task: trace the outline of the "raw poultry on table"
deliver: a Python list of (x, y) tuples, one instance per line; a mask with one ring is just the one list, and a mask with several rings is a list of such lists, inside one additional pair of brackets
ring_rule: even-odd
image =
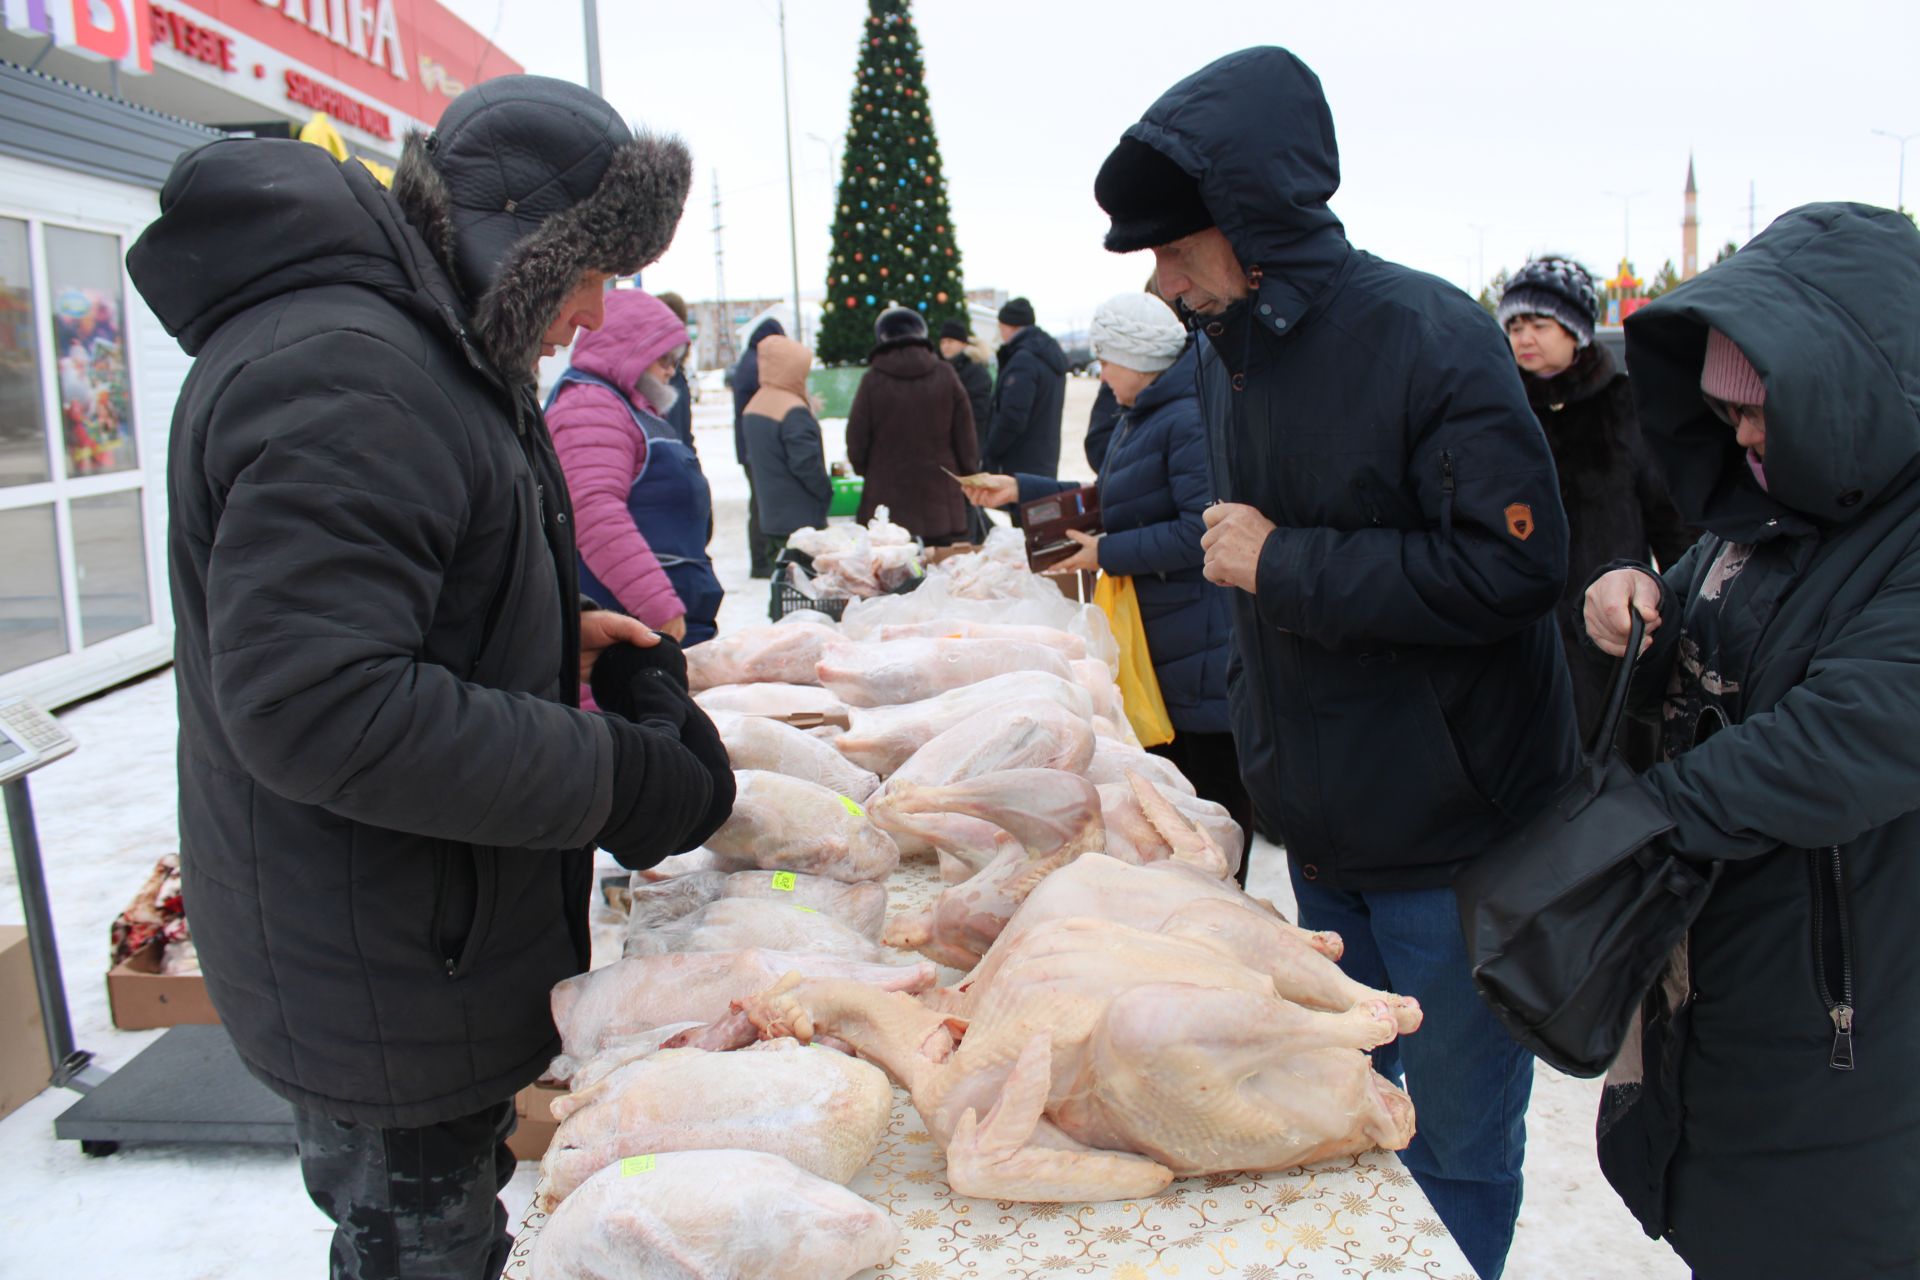
[[(1187, 1174), (1279, 1169), (1411, 1139), (1414, 1117), (1407, 1097), (1372, 1070), (1366, 1051), (1419, 1028), (1417, 1003), (1354, 983), (1338, 970), (1339, 938), (1300, 930), (1231, 883), (1244, 852), (1241, 829), (1168, 761), (1140, 749), (1124, 719), (1105, 620), (1024, 573), (1003, 543), (994, 553), (949, 559), (919, 591), (854, 603), (839, 628), (815, 619), (752, 629), (689, 661), (737, 767), (737, 807), (704, 849), (633, 877), (623, 960), (556, 986), (552, 1006), (564, 1049), (551, 1074), (575, 1083), (542, 1175), (541, 1203), (555, 1210), (539, 1235), (535, 1275), (845, 1275), (890, 1259), (899, 1239), (884, 1214), (836, 1185), (864, 1166), (886, 1126), (893, 1081), (908, 1090), (960, 1194), (1009, 1200), (1080, 1201), (1149, 1196)], [(903, 855), (936, 857), (945, 886), (930, 908), (885, 918), (887, 877)], [(778, 720), (807, 712), (830, 722), (805, 733)], [(673, 1180), (621, 1172), (638, 1158)], [(934, 961), (963, 975), (939, 990)], [(695, 1197), (662, 1193), (676, 1181), (704, 1189)]]

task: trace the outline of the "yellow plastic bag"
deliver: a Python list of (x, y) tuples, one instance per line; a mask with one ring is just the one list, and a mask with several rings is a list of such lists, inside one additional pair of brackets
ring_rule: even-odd
[(1130, 576), (1101, 576), (1092, 601), (1106, 614), (1119, 648), (1119, 682), (1128, 719), (1142, 746), (1156, 746), (1172, 741), (1175, 736), (1153, 665), (1134, 585)]

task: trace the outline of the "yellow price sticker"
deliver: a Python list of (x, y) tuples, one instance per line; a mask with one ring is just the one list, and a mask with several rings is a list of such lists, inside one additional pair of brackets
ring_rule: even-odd
[(795, 903), (794, 908), (795, 910), (812, 914), (818, 914), (817, 909)]
[(621, 1177), (628, 1177), (654, 1171), (656, 1159), (654, 1154), (648, 1154), (624, 1158), (620, 1162)]
[(839, 800), (842, 805), (851, 815), (861, 818), (866, 818), (865, 810), (851, 798), (840, 795)]
[(775, 890), (791, 892), (795, 890), (797, 883), (795, 874), (789, 871), (782, 871), (773, 873), (772, 886)]

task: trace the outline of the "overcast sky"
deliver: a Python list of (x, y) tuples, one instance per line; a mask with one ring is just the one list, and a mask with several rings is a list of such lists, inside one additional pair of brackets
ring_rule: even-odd
[[(1285, 44), (1320, 74), (1331, 105), (1342, 156), (1343, 186), (1332, 203), (1356, 245), (1478, 290), (1486, 277), (1539, 251), (1570, 251), (1603, 275), (1618, 263), (1626, 236), (1643, 275), (1680, 256), (1681, 196), (1690, 148), (1696, 159), (1703, 263), (1726, 241), (1747, 239), (1751, 182), (1760, 226), (1800, 202), (1841, 199), (1894, 204), (1900, 147), (1872, 130), (1920, 135), (1920, 5), (1916, 0), (1686, 0), (1518, 4), (1471, 0), (1305, 3), (1288, 0), (924, 0), (914, 8), (968, 285), (1028, 294), (1046, 326), (1080, 328), (1096, 302), (1143, 281), (1148, 261), (1105, 254), (1092, 177), (1118, 136), (1167, 86), (1221, 54), (1255, 43)], [(631, 122), (683, 135), (696, 159), (695, 190), (671, 251), (646, 273), (648, 286), (708, 299), (715, 290), (712, 190), (716, 170), (723, 202), (726, 290), (734, 298), (791, 291), (777, 0), (599, 0), (604, 93)], [(865, 0), (787, 0), (787, 25), (801, 290), (816, 296), (822, 285), (833, 205), (829, 151), (845, 129)], [(580, 0), (442, 0), (533, 71), (585, 82)], [(1920, 136), (1908, 145), (1907, 202), (1920, 206)]]

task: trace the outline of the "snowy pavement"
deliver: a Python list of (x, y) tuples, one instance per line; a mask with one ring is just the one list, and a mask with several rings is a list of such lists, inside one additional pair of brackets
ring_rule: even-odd
[[(52, 1137), (52, 1124), (74, 1095), (49, 1090), (0, 1123), (0, 1275), (67, 1280), (229, 1280), (272, 1280), (323, 1275), (330, 1225), (307, 1200), (292, 1150), (224, 1146), (136, 1145), (97, 1160)], [(143, 882), (157, 856), (176, 849), (174, 681), (170, 670), (112, 692), (60, 716), (82, 749), (33, 776), (31, 782), (76, 1040), (108, 1069), (123, 1065), (161, 1033), (116, 1031), (110, 1024), (104, 978), (111, 920)], [(1529, 1119), (1526, 1201), (1507, 1275), (1519, 1280), (1683, 1280), (1689, 1272), (1662, 1243), (1647, 1240), (1602, 1179), (1595, 1162), (1592, 1133), (1599, 1083), (1564, 1077), (1538, 1067)], [(733, 460), (728, 399), (721, 390), (696, 407), (697, 445), (716, 496), (715, 560), (729, 594), (720, 614), (723, 632), (765, 621), (769, 585), (746, 577), (745, 478)], [(1096, 384), (1076, 378), (1069, 386), (1062, 472), (1086, 475), (1079, 442)], [(1262, 845), (1254, 851), (1254, 890), (1286, 906), (1290, 898), (1277, 851)], [(0, 864), (0, 923), (19, 923), (22, 916), (10, 849)], [(524, 1162), (504, 1198), (516, 1221), (531, 1199), (535, 1166)], [(828, 423), (828, 458), (844, 457), (840, 422)]]

